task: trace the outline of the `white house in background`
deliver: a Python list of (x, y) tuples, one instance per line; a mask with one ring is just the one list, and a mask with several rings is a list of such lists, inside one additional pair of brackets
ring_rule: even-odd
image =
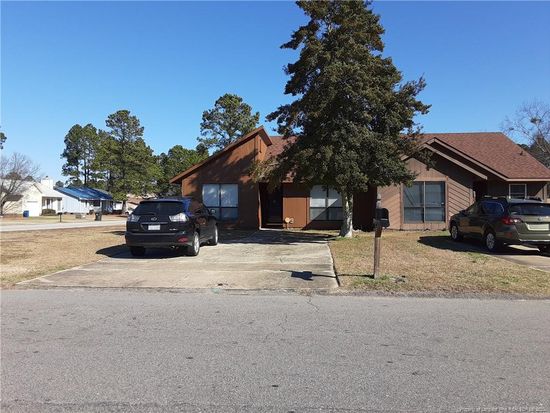
[(55, 190), (63, 199), (63, 206), (62, 211), (65, 213), (88, 213), (100, 207), (103, 212), (112, 212), (113, 208), (113, 199), (111, 195), (104, 191), (86, 187), (56, 187)]
[[(16, 194), (11, 195), (8, 200), (4, 205), (4, 214), (12, 214), (21, 215), (27, 210), (29, 216), (41, 216), (44, 209), (50, 209), (60, 213), (62, 209), (62, 195), (53, 189), (53, 181), (47, 177), (38, 182), (28, 181), (23, 182)], [(4, 180), (1, 185), (9, 186), (9, 180)]]

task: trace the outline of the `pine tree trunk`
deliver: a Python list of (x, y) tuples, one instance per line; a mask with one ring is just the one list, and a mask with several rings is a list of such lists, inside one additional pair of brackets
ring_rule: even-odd
[(123, 200), (122, 205), (122, 215), (127, 214), (128, 210), (127, 212), (127, 200)]
[(343, 237), (352, 238), (353, 220), (353, 195), (341, 192), (342, 196), (342, 202), (343, 218), (342, 225), (340, 231), (339, 236)]

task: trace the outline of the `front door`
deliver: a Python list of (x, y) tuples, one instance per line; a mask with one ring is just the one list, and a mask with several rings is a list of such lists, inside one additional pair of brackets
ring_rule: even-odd
[(282, 223), (282, 193), (281, 188), (278, 188), (268, 193), (267, 196), (268, 201), (267, 204), (268, 211), (267, 216), (267, 223)]

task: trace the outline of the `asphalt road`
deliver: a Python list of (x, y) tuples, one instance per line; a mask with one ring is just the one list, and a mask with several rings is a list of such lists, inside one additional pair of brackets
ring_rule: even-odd
[(183, 411), (258, 412), (385, 412), (550, 412), (550, 301), (357, 297), (350, 296), (248, 295), (208, 292), (133, 290), (50, 290), (10, 290), (1, 292), (2, 327), (1, 370), (2, 412), (126, 411), (139, 412)]

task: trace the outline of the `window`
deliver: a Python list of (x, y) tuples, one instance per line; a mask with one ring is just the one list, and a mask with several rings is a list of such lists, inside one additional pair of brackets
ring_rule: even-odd
[(510, 184), (509, 187), (509, 195), (511, 198), (520, 199), (525, 199), (527, 196), (527, 185), (525, 184)]
[(445, 222), (445, 182), (414, 182), (411, 187), (404, 187), (403, 193), (404, 197), (404, 222), (408, 223), (415, 222)]
[(336, 190), (320, 185), (312, 186), (310, 193), (310, 220), (317, 220), (321, 221), (332, 220), (343, 220), (341, 195)]
[(501, 203), (497, 202), (489, 201), (484, 201), (481, 205), (483, 213), (487, 215), (499, 216), (503, 216), (504, 214), (504, 208)]
[(214, 210), (214, 214), (217, 219), (224, 221), (236, 220), (238, 217), (238, 184), (204, 184), (202, 190), (202, 196), (204, 205), (210, 210)]

